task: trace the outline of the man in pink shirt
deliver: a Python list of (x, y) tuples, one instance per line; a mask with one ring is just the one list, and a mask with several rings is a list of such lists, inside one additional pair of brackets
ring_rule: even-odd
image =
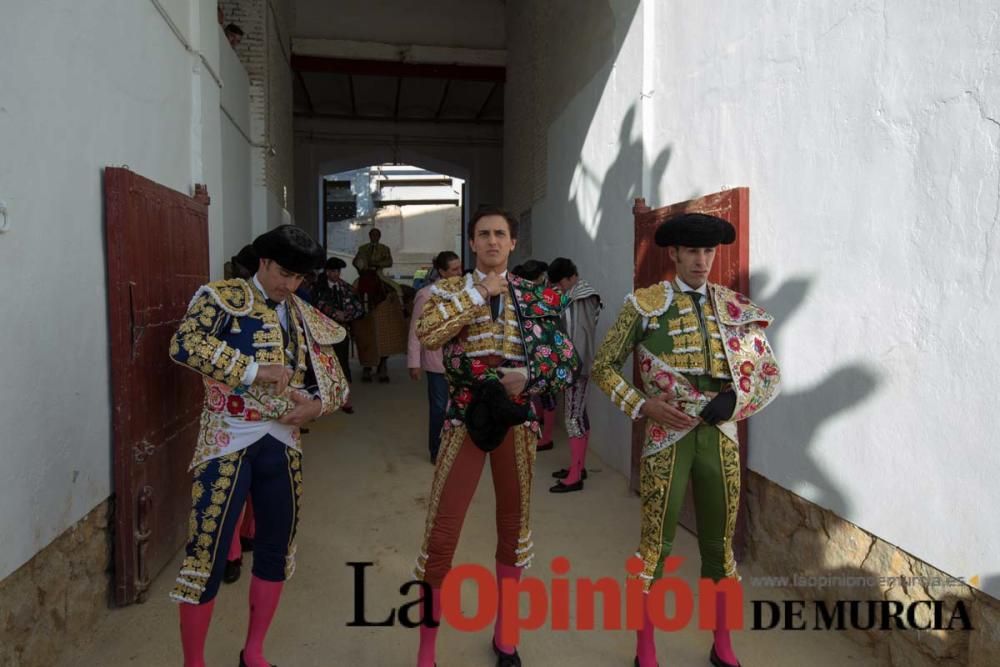
[[(441, 432), (448, 400), (448, 387), (443, 365), (441, 349), (430, 351), (422, 347), (416, 335), (416, 325), (425, 304), (430, 298), (432, 283), (422, 288), (416, 293), (409, 330), (408, 343), (408, 368), (412, 380), (419, 381), (422, 369), (426, 374), (430, 414), (428, 440), (431, 462), (435, 464), (439, 446)], [(443, 251), (436, 256), (432, 263), (439, 279), (459, 276), (462, 272), (461, 261), (457, 254), (451, 251)]]

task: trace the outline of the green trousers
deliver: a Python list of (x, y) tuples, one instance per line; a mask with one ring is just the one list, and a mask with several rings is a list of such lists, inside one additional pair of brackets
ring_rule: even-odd
[(663, 576), (663, 560), (671, 554), (679, 517), (689, 479), (692, 483), (701, 563), (701, 576), (715, 581), (736, 575), (732, 543), (739, 503), (740, 473), (738, 444), (727, 437), (716, 427), (700, 425), (675, 444), (659, 452), (643, 458), (641, 465), (640, 490), (642, 509), (641, 534), (639, 553), (644, 562), (643, 578), (647, 588), (654, 580)]

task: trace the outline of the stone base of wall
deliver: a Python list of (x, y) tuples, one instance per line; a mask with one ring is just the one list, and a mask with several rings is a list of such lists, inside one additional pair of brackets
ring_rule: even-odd
[(109, 526), (109, 501), (105, 500), (40, 552), (31, 560), (0, 582), (0, 667), (33, 667), (54, 664), (63, 648), (84, 637), (108, 609), (110, 600), (110, 582), (111, 542)]
[[(755, 599), (752, 577), (775, 577), (773, 581), (757, 585), (776, 586), (785, 583), (781, 577), (825, 577), (824, 587), (817, 587), (815, 582), (786, 582), (785, 591), (793, 600), (824, 601), (831, 610), (837, 600), (875, 600), (900, 601), (905, 607), (917, 600), (941, 600), (944, 604), (943, 624), (947, 627), (959, 600), (964, 605), (974, 630), (844, 630), (849, 637), (872, 648), (881, 664), (903, 667), (983, 667), (1000, 665), (1000, 601), (940, 571), (827, 510), (821, 508), (751, 471), (748, 479), (747, 506), (750, 539), (747, 560), (741, 568), (747, 599)], [(916, 621), (919, 626), (928, 625), (933, 615), (927, 605), (917, 605)], [(918, 581), (859, 582), (861, 578), (924, 577)], [(816, 609), (807, 605), (803, 620), (812, 629)], [(935, 585), (934, 578), (949, 582), (946, 586)], [(962, 627), (957, 618), (953, 628)]]

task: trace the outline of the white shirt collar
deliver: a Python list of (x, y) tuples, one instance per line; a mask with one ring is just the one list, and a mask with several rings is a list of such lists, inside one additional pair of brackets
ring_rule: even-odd
[(675, 277), (675, 281), (679, 289), (683, 292), (695, 291), (704, 297), (707, 297), (707, 281), (698, 288), (694, 288), (688, 285), (684, 282), (679, 277)]
[[(266, 299), (270, 298), (259, 281), (256, 274), (252, 278), (254, 284), (260, 292), (264, 295)], [(278, 302), (278, 307), (284, 305), (284, 301), (280, 301), (282, 302)]]
[[(480, 280), (484, 279), (488, 275), (475, 268), (475, 273), (476, 277)], [(506, 277), (508, 272), (506, 270), (499, 275), (502, 277)]]

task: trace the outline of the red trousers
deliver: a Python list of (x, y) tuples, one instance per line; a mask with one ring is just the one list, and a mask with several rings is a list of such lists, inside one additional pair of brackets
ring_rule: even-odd
[(478, 485), (487, 456), (490, 460), (496, 504), (497, 545), (495, 555), (496, 561), (511, 566), (524, 567), (531, 559), (531, 535), (529, 523), (530, 493), (537, 438), (529, 429), (519, 426), (511, 429), (501, 445), (488, 454), (477, 447), (466, 434), (464, 427), (454, 427), (443, 432), (432, 489), (422, 551), (417, 560), (416, 576), (438, 589), (450, 569), (466, 513)]

